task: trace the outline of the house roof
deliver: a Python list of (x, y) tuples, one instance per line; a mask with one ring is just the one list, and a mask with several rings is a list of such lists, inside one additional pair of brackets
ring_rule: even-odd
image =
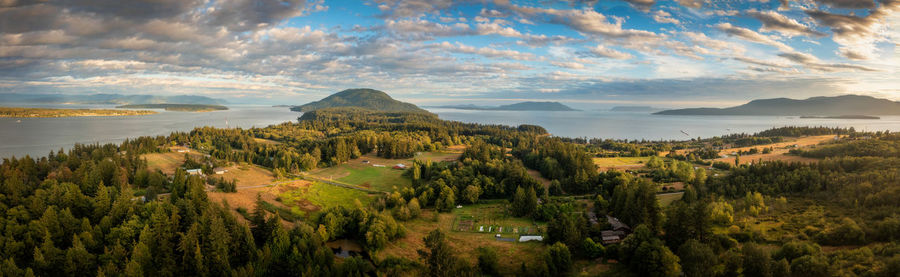
[(614, 230), (626, 229), (628, 230), (632, 229), (629, 226), (621, 222), (621, 221), (614, 217), (607, 215), (607, 220)]

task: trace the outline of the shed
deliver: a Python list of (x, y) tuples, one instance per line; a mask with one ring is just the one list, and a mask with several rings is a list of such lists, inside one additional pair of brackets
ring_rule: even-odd
[(541, 236), (528, 236), (524, 235), (519, 237), (519, 242), (538, 241), (543, 241), (543, 237)]
[(614, 217), (607, 215), (607, 221), (614, 231), (620, 231), (624, 232), (629, 233), (631, 232), (631, 228), (627, 225), (621, 222), (621, 221)]
[(397, 169), (406, 169), (406, 165), (401, 163), (397, 164), (392, 168)]
[(187, 169), (186, 172), (190, 175), (203, 175), (202, 170), (203, 169)]
[(228, 170), (224, 168), (215, 168), (214, 171), (215, 174), (220, 175), (224, 174), (224, 173), (228, 172)]

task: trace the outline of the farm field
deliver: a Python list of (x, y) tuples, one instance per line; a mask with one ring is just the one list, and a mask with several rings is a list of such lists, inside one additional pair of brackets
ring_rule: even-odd
[(337, 166), (312, 170), (308, 173), (315, 177), (327, 180), (334, 180), (352, 185), (359, 186), (364, 188), (387, 192), (394, 191), (394, 187), (399, 188), (410, 186), (412, 182), (407, 178), (402, 176), (404, 170), (393, 169), (392, 167), (398, 164), (411, 165), (414, 160), (448, 161), (457, 160), (461, 153), (454, 152), (424, 152), (411, 159), (387, 159), (378, 157), (371, 153)]
[(259, 187), (239, 189), (236, 193), (231, 193), (208, 191), (207, 195), (212, 202), (217, 202), (222, 203), (227, 202), (235, 216), (241, 220), (245, 218), (239, 214), (234, 210), (238, 208), (243, 208), (251, 212), (256, 206), (257, 194), (263, 200), (277, 207), (287, 209), (291, 208), (277, 201), (279, 194), (289, 191), (300, 189), (309, 186), (309, 182), (301, 180), (291, 182), (267, 187)]
[(453, 210), (452, 214), (456, 217), (452, 223), (451, 230), (457, 232), (467, 232), (497, 234), (501, 234), (505, 237), (517, 239), (519, 235), (532, 235), (541, 234), (544, 228), (528, 219), (512, 217), (507, 214), (506, 207), (500, 204), (479, 204), (465, 206)]
[(234, 179), (236, 182), (236, 186), (239, 190), (244, 187), (248, 187), (259, 186), (273, 183), (275, 180), (274, 176), (270, 171), (260, 167), (248, 164), (238, 164), (224, 168), (228, 171), (221, 175), (212, 175), (212, 176), (225, 178), (225, 180), (230, 180)]
[(292, 212), (302, 215), (308, 215), (330, 207), (342, 206), (347, 207), (354, 207), (355, 200), (359, 200), (363, 205), (367, 205), (374, 198), (367, 193), (359, 190), (345, 188), (319, 182), (306, 183), (306, 185), (287, 190), (283, 190), (279, 191), (278, 196), (279, 201), (290, 208)]
[(456, 254), (471, 264), (477, 264), (476, 251), (477, 247), (488, 247), (496, 250), (499, 257), (499, 268), (501, 276), (514, 275), (519, 271), (522, 263), (533, 264), (542, 259), (542, 255), (547, 247), (543, 242), (528, 242), (524, 243), (499, 241), (495, 238), (493, 233), (456, 232), (451, 230), (453, 221), (457, 218), (456, 212), (439, 214), (437, 221), (433, 221), (434, 210), (422, 210), (422, 215), (417, 219), (411, 220), (403, 223), (407, 230), (406, 236), (387, 244), (385, 248), (372, 254), (373, 259), (379, 261), (389, 257), (405, 257), (419, 260), (417, 251), (425, 248), (423, 239), (431, 230), (440, 229), (446, 233), (449, 244), (454, 248)]
[(675, 193), (669, 193), (657, 194), (656, 197), (661, 207), (665, 207), (672, 203), (673, 202), (680, 199), (683, 195), (683, 192), (677, 192)]
[(634, 170), (638, 169), (643, 168), (645, 163), (651, 158), (647, 157), (606, 157), (604, 158), (593, 158), (593, 161), (600, 171), (606, 171), (611, 169), (622, 170)]
[[(141, 155), (146, 159), (150, 170), (159, 170), (168, 175), (172, 175), (176, 170), (179, 167), (184, 163), (186, 154), (196, 160), (204, 157), (201, 153), (182, 147), (169, 147), (170, 152), (162, 153), (154, 153)], [(178, 153), (177, 150), (187, 150), (190, 152)]]

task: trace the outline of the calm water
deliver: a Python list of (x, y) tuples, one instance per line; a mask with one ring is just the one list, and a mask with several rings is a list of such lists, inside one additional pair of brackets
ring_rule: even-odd
[[(45, 156), (51, 151), (55, 151), (61, 148), (69, 149), (76, 143), (118, 143), (127, 138), (144, 136), (167, 135), (176, 131), (189, 131), (196, 127), (211, 126), (222, 128), (227, 127), (236, 128), (263, 127), (273, 124), (296, 120), (300, 113), (290, 111), (286, 108), (278, 108), (262, 106), (229, 106), (229, 110), (197, 113), (187, 112), (173, 112), (161, 111), (157, 114), (140, 116), (87, 117), (49, 118), (0, 118), (0, 157), (32, 155), (32, 157)], [(112, 106), (100, 106), (94, 105), (82, 106), (66, 105), (48, 107), (83, 108), (112, 108)]]
[[(879, 120), (803, 119), (796, 117), (726, 116), (659, 116), (637, 113), (619, 113), (595, 111), (555, 112), (487, 111), (473, 111), (449, 109), (429, 109), (443, 119), (474, 123), (511, 125), (532, 124), (543, 126), (554, 135), (569, 137), (591, 137), (621, 139), (686, 139), (690, 137), (708, 137), (740, 132), (751, 133), (779, 126), (811, 126), (854, 127), (859, 130), (883, 130), (900, 131), (900, 116), (883, 117)], [(176, 131), (187, 131), (200, 126), (229, 127), (262, 127), (288, 121), (295, 121), (300, 114), (284, 108), (257, 106), (229, 106), (230, 110), (200, 113), (162, 111), (158, 114), (143, 116), (47, 118), (0, 118), (0, 157), (19, 156), (42, 156), (61, 148), (69, 149), (76, 143), (117, 143), (131, 137), (163, 135)], [(66, 108), (110, 108), (111, 106), (68, 106)]]
[[(719, 136), (732, 133), (753, 133), (775, 127), (790, 126), (808, 126), (853, 127), (859, 130), (875, 131), (880, 130), (900, 131), (900, 116), (883, 116), (878, 120), (826, 119), (802, 119), (798, 117), (774, 116), (666, 116), (641, 113), (630, 113), (598, 111), (548, 112), (497, 111), (479, 111), (448, 109), (429, 109), (443, 119), (474, 123), (511, 125), (530, 124), (542, 126), (555, 136), (570, 137), (590, 137), (594, 138), (666, 140), (673, 139), (682, 140), (691, 138)], [(691, 136), (684, 135), (683, 131)]]

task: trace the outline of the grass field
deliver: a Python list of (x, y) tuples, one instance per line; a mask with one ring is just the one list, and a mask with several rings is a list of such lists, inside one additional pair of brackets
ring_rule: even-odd
[[(415, 251), (424, 249), (423, 239), (431, 230), (440, 229), (445, 232), (449, 243), (457, 255), (473, 265), (477, 264), (476, 247), (489, 247), (497, 251), (499, 258), (499, 268), (501, 276), (512, 276), (518, 272), (522, 263), (533, 264), (539, 261), (546, 250), (546, 244), (539, 242), (530, 242), (524, 243), (499, 241), (494, 237), (494, 233), (456, 232), (450, 230), (453, 222), (457, 217), (456, 212), (440, 214), (437, 221), (433, 221), (434, 210), (423, 210), (423, 214), (419, 218), (403, 223), (407, 230), (406, 236), (390, 243), (383, 249), (373, 254), (373, 259), (378, 261), (388, 257), (404, 257), (418, 260), (419, 254)], [(513, 237), (507, 235), (503, 237)]]
[(314, 182), (309, 185), (290, 190), (283, 191), (278, 194), (278, 199), (284, 204), (290, 207), (296, 213), (307, 215), (326, 208), (340, 206), (349, 207), (353, 207), (357, 198), (363, 205), (367, 205), (373, 199), (368, 194), (362, 191), (335, 186), (318, 182)]
[(644, 167), (645, 163), (649, 161), (650, 157), (614, 157), (598, 158), (594, 157), (593, 160), (594, 164), (602, 171), (613, 169), (621, 170), (638, 169)]
[(237, 188), (265, 185), (275, 181), (274, 175), (270, 171), (260, 167), (248, 164), (239, 164), (226, 167), (227, 172), (221, 175), (212, 175), (218, 177), (222, 177), (228, 180), (235, 180)]
[[(386, 159), (378, 157), (373, 154), (368, 154), (356, 159), (351, 160), (346, 163), (332, 167), (313, 170), (308, 173), (318, 178), (337, 181), (348, 184), (381, 191), (390, 192), (400, 188), (406, 187), (411, 185), (411, 180), (403, 176), (404, 170), (391, 169), (394, 165), (399, 164), (411, 165), (414, 160), (423, 160), (440, 161), (455, 160), (459, 157), (460, 153), (454, 152), (423, 152), (413, 158), (407, 159)], [(383, 165), (383, 167), (377, 167), (374, 165)]]
[(673, 202), (680, 199), (683, 195), (683, 192), (679, 192), (677, 193), (673, 193), (657, 194), (657, 200), (658, 200), (661, 207), (665, 207), (672, 203)]
[(462, 208), (454, 209), (452, 213), (456, 216), (451, 226), (451, 231), (500, 234), (518, 239), (518, 235), (530, 235), (542, 233), (543, 227), (526, 218), (518, 218), (509, 216), (506, 208), (499, 204), (479, 204), (477, 205), (469, 205)]
[(183, 164), (185, 160), (184, 158), (185, 154), (191, 156), (194, 160), (198, 160), (202, 158), (202, 154), (195, 151), (192, 151), (184, 153), (178, 153), (177, 150), (186, 148), (180, 147), (170, 147), (171, 152), (143, 154), (142, 157), (147, 160), (149, 170), (160, 170), (165, 174), (170, 175), (174, 174), (175, 170)]
[(238, 219), (243, 219), (243, 217), (237, 214), (233, 209), (242, 208), (251, 211), (255, 208), (257, 196), (258, 195), (265, 201), (279, 208), (291, 209), (291, 208), (277, 201), (278, 195), (285, 192), (290, 191), (297, 190), (310, 185), (307, 181), (299, 180), (275, 186), (250, 188), (240, 189), (234, 193), (215, 192), (211, 191), (207, 192), (210, 201), (223, 203), (227, 201)]

